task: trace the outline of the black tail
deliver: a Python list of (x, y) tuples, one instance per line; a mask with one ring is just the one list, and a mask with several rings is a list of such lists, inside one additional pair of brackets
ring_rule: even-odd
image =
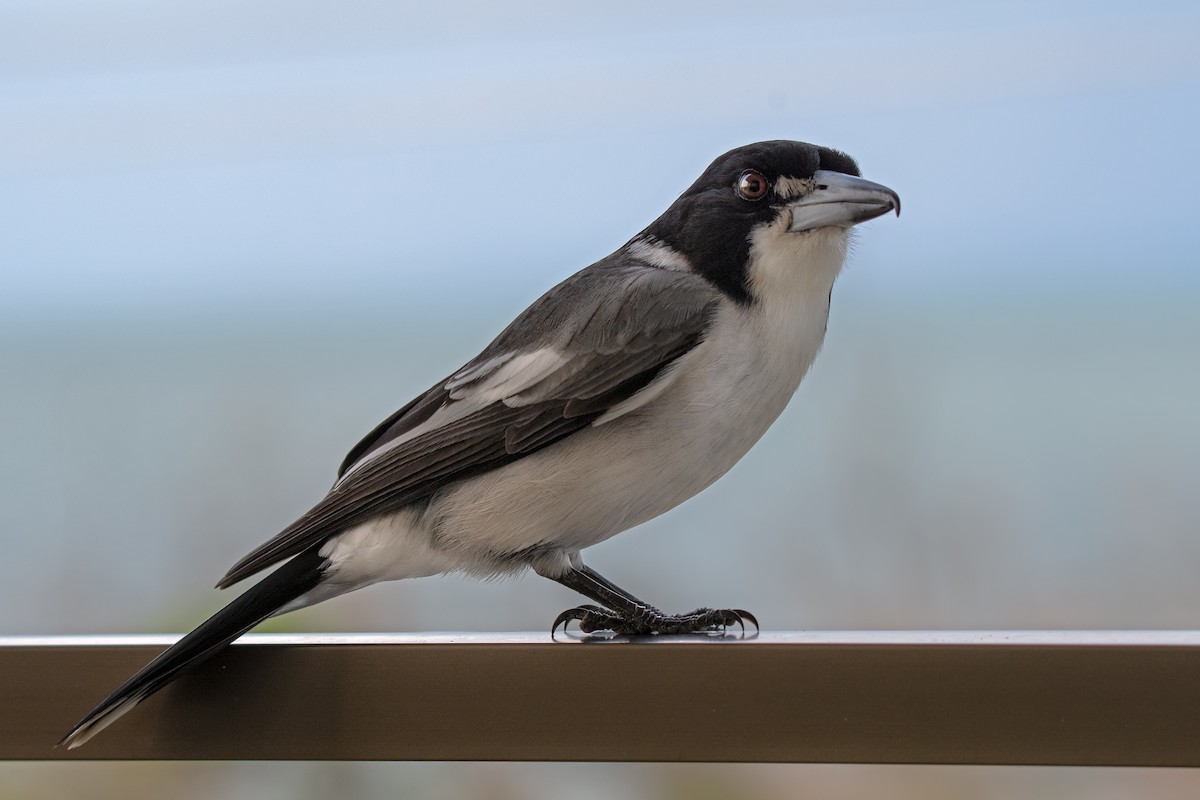
[(144, 667), (77, 723), (59, 743), (73, 749), (83, 744), (137, 704), (175, 679), (186, 669), (202, 662), (284, 606), (317, 586), (329, 562), (315, 548), (299, 554), (238, 597)]

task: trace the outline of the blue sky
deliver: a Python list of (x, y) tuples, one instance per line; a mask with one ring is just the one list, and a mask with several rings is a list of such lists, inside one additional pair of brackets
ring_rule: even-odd
[(858, 157), (865, 175), (895, 187), (905, 200), (904, 218), (865, 226), (846, 285), (863, 294), (917, 293), (953, 297), (1036, 293), (1165, 296), (1196, 292), (1200, 229), (1192, 216), (1200, 177), (1200, 10), (1190, 3), (856, 3), (849, 9), (802, 3), (750, 6), (689, 3), (591, 5), (458, 3), (416, 8), (401, 4), (54, 2), (0, 3), (0, 312), (49, 319), (68, 314), (365, 303), (420, 294), (531, 298), (550, 283), (612, 250), (653, 218), (720, 151), (761, 138), (796, 138), (839, 147)]

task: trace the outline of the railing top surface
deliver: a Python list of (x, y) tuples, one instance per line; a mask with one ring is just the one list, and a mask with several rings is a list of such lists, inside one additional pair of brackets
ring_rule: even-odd
[[(482, 632), (246, 634), (237, 641), (236, 645), (277, 645), (300, 646), (342, 645), (503, 645), (630, 644), (664, 646), (687, 644), (789, 645), (894, 646), (975, 646), (1200, 647), (1200, 630), (853, 630), (849, 631), (794, 631), (739, 634), (632, 637), (584, 637), (577, 634), (559, 634), (553, 638), (546, 632)], [(0, 635), (0, 647), (110, 647), (167, 646), (179, 639), (179, 634), (157, 634)]]

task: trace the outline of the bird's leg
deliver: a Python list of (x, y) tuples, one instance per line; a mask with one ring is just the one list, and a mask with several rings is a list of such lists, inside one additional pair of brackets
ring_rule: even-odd
[(569, 569), (554, 580), (599, 603), (602, 607), (586, 605), (564, 611), (553, 622), (552, 633), (572, 620), (578, 621), (582, 631), (586, 633), (608, 630), (618, 634), (637, 635), (656, 633), (677, 634), (716, 631), (736, 624), (744, 629), (747, 622), (758, 628), (757, 619), (747, 611), (736, 609), (713, 609), (701, 608), (684, 615), (669, 615), (633, 596), (585, 565)]

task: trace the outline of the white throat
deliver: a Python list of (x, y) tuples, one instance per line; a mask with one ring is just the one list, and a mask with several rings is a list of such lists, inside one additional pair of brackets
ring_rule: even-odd
[(783, 218), (752, 232), (747, 281), (756, 309), (755, 319), (761, 335), (778, 362), (776, 366), (793, 391), (813, 362), (823, 342), (829, 311), (829, 300), (833, 285), (843, 266), (849, 243), (849, 230), (830, 227), (799, 234), (786, 232), (788, 220)]
[(760, 303), (768, 306), (807, 307), (815, 297), (826, 303), (835, 280), (841, 272), (849, 246), (849, 230), (837, 227), (826, 227), (803, 233), (791, 233), (787, 231), (789, 221), (786, 215), (769, 224), (763, 225), (752, 231), (747, 280), (751, 295)]

